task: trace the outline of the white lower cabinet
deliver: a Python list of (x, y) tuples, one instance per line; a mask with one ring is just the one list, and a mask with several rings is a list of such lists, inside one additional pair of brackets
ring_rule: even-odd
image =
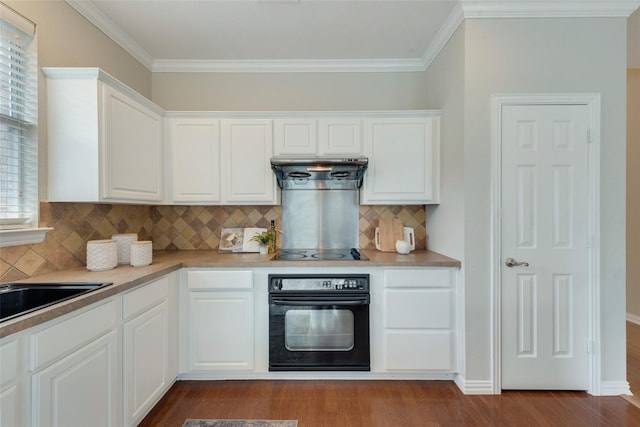
[(16, 335), (0, 340), (0, 426), (24, 426), (28, 425), (28, 408), (26, 404), (28, 390), (26, 360), (26, 351), (24, 345), (25, 340), (23, 334), (16, 334)]
[(53, 324), (29, 336), (31, 381), (31, 426), (114, 426), (121, 425), (121, 399), (119, 327), (120, 310), (119, 299), (111, 299), (93, 308)]
[(175, 369), (171, 369), (170, 344), (172, 340), (170, 324), (170, 277), (166, 276), (123, 295), (123, 310), (125, 322), (123, 326), (123, 345), (124, 411), (125, 417), (124, 424), (129, 426), (137, 424), (159, 400), (175, 379)]
[(389, 371), (444, 371), (449, 372), (455, 369), (455, 357), (454, 310), (452, 290), (452, 269), (412, 269), (410, 270), (388, 270), (384, 271), (383, 314), (384, 321), (382, 338), (383, 342), (383, 369)]
[(120, 413), (119, 397), (118, 342), (118, 332), (114, 330), (86, 345), (57, 362), (32, 376), (33, 415), (32, 413), (33, 425), (40, 426), (110, 426), (119, 425)]
[(187, 344), (185, 348), (186, 372), (206, 371), (250, 371), (254, 369), (254, 311), (253, 272), (249, 270), (220, 271), (202, 270), (191, 270), (187, 272), (186, 319), (185, 332)]
[(148, 412), (160, 399), (178, 376), (179, 340), (178, 273), (172, 273), (127, 292), (105, 299), (80, 310), (0, 340), (0, 426), (116, 427), (137, 425)]

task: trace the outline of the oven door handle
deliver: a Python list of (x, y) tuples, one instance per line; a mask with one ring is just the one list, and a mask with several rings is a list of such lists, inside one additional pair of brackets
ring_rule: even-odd
[(353, 298), (343, 300), (337, 299), (330, 299), (310, 300), (307, 298), (303, 299), (280, 297), (281, 298), (272, 297), (269, 302), (276, 305), (301, 306), (320, 306), (333, 305), (350, 306), (369, 305), (369, 297)]

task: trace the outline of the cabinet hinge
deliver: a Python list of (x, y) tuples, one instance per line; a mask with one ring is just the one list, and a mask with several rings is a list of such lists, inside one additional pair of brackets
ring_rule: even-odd
[(589, 143), (589, 144), (593, 142), (592, 135), (592, 131), (593, 130), (589, 129), (587, 131), (587, 143)]

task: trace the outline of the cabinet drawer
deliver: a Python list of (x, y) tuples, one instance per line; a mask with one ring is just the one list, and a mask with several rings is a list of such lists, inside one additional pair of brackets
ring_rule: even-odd
[(123, 296), (123, 315), (124, 319), (127, 319), (134, 315), (143, 311), (155, 305), (161, 301), (167, 299), (169, 291), (169, 279), (165, 277), (141, 287), (128, 293)]
[(384, 279), (385, 287), (389, 288), (398, 287), (449, 287), (451, 284), (451, 269), (419, 269), (415, 270), (385, 270), (384, 275)]
[(451, 357), (452, 353), (451, 348), (451, 333), (448, 331), (388, 331), (386, 334), (386, 368), (389, 370), (450, 370), (452, 367)]
[(192, 270), (187, 272), (188, 289), (253, 289), (253, 270), (206, 271)]
[(385, 328), (427, 328), (446, 329), (451, 327), (450, 303), (451, 294), (448, 289), (428, 289), (402, 290), (393, 289), (389, 290), (385, 290)]
[(65, 354), (82, 346), (116, 327), (120, 318), (119, 307), (116, 300), (112, 300), (95, 308), (65, 320), (34, 334), (29, 337), (29, 345), (31, 354), (29, 368), (33, 371), (61, 357)]

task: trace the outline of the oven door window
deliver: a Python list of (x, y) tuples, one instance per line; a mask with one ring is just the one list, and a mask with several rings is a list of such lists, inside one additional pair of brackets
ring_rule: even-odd
[(290, 351), (351, 351), (354, 346), (354, 314), (349, 310), (333, 308), (335, 309), (288, 309), (285, 314), (285, 348)]

